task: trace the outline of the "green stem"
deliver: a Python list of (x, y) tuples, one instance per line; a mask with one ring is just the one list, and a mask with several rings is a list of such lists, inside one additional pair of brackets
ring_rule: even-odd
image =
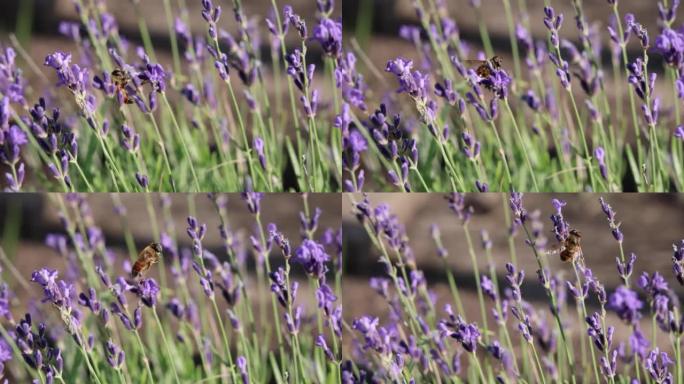
[(178, 136), (181, 142), (181, 145), (185, 153), (195, 184), (197, 192), (200, 192), (201, 190), (197, 176), (190, 153), (188, 147), (187, 143), (178, 123), (173, 110), (169, 102), (165, 93), (162, 93), (162, 99), (164, 100), (165, 104), (168, 109), (170, 114)]
[(176, 383), (180, 383), (175, 363), (176, 359), (172, 352), (165, 333), (155, 307), (152, 307), (152, 311), (166, 349), (171, 367), (173, 371)]
[(504, 103), (510, 116), (513, 123), (516, 134), (520, 143), (521, 149), (525, 158), (533, 183), (536, 192), (539, 192), (539, 187), (536, 180), (535, 172), (533, 168), (530, 160), (528, 151), (525, 147), (525, 142), (523, 139), (514, 115), (509, 103), (508, 99), (504, 99)]
[(171, 170), (169, 159), (168, 159), (166, 147), (158, 125), (155, 118), (153, 114), (150, 113), (149, 115), (154, 126), (157, 137), (157, 143), (161, 150), (163, 158), (169, 178), (171, 183), (172, 189), (175, 193), (176, 189), (175, 184), (173, 177), (173, 174)]

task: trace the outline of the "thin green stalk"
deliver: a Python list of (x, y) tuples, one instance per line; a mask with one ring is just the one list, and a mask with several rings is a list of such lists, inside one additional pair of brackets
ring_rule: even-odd
[(503, 144), (500, 137), (498, 132), (496, 126), (492, 120), (488, 121), (495, 135), (498, 145), (499, 149), (499, 153), (502, 157), (505, 169), (508, 185), (508, 190), (515, 190), (512, 182), (512, 178), (506, 155)]
[(509, 35), (510, 42), (514, 61), (514, 71), (516, 79), (522, 79), (520, 61), (520, 57), (518, 44), (515, 31), (515, 26), (513, 20), (513, 16), (510, 4), (510, 0), (503, 0), (504, 9), (506, 17)]
[(474, 274), (477, 287), (478, 301), (479, 301), (481, 316), (483, 323), (485, 335), (485, 342), (489, 343), (489, 331), (487, 317), (487, 313), (485, 308), (485, 304), (480, 279), (479, 267), (477, 261), (477, 257), (475, 254), (473, 246), (471, 237), (469, 231), (467, 221), (463, 225), (463, 230), (465, 235), (469, 253), (471, 258), (471, 262)]
[(584, 150), (585, 154), (585, 162), (590, 178), (590, 182), (592, 186), (592, 190), (596, 190), (595, 181), (596, 183), (596, 177), (594, 174), (594, 168), (591, 162), (591, 153), (588, 146), (584, 131), (584, 127), (581, 120), (576, 102), (573, 94), (570, 88), (567, 91), (570, 97), (570, 98), (575, 116), (578, 125), (578, 129)]
[(89, 371), (91, 375), (95, 380), (98, 384), (102, 384), (102, 382), (99, 377), (94, 368), (90, 360), (91, 360), (89, 355), (87, 351), (84, 349), (83, 345), (83, 340), (81, 336), (76, 336), (80, 339), (79, 346), (79, 350), (80, 350), (87, 365)]
[[(280, 318), (278, 315), (276, 299), (274, 295), (270, 295), (271, 302), (275, 325), (277, 339), (280, 351), (281, 359), (281, 364), (284, 368), (286, 366), (285, 357), (283, 346), (283, 338), (281, 329)], [(259, 232), (262, 249), (266, 249), (266, 240), (260, 216), (260, 212), (255, 213), (255, 218)], [(268, 252), (264, 257), (264, 262), (266, 269), (266, 273), (269, 274), (271, 273), (271, 269), (269, 257)]]
[[(150, 382), (154, 383), (155, 381), (155, 377), (152, 373), (152, 371), (149, 363), (149, 359), (145, 351), (145, 348), (142, 342), (142, 340), (137, 329), (134, 329), (134, 334), (136, 337), (138, 347), (143, 356), (143, 361), (145, 365), (147, 373), (147, 374), (150, 380)], [(124, 310), (127, 312), (127, 309)]]
[(175, 356), (172, 352), (165, 333), (155, 307), (153, 305), (152, 311), (160, 333), (168, 355), (168, 361), (172, 368), (174, 375), (176, 383), (180, 383), (176, 367), (176, 360)]
[(525, 147), (525, 142), (523, 139), (514, 115), (509, 103), (508, 99), (504, 99), (504, 103), (510, 116), (514, 126), (519, 142), (521, 148), (527, 164), (533, 183), (536, 192), (540, 192), (537, 182), (536, 177), (536, 173), (533, 168), (530, 160), (528, 151)]
[(173, 177), (173, 174), (171, 170), (169, 159), (168, 159), (166, 147), (158, 125), (155, 118), (153, 114), (150, 113), (149, 115), (155, 129), (157, 137), (157, 143), (161, 150), (163, 158), (172, 188), (175, 193), (176, 189), (175, 184)]
[[(599, 374), (594, 348), (590, 347), (593, 371), (595, 376), (596, 382), (600, 382)], [(577, 267), (577, 262), (573, 260), (573, 268), (575, 275), (577, 283), (576, 288), (578, 292), (582, 292), (582, 288), (580, 276)], [(580, 308), (582, 312), (583, 318), (587, 318), (588, 315), (585, 302), (583, 297), (581, 300), (577, 299), (581, 304)], [(606, 357), (609, 361), (607, 354), (608, 352), (606, 347)]]
[(171, 42), (172, 54), (174, 66), (174, 72), (177, 76), (182, 74), (182, 70), (178, 45), (176, 34), (174, 30), (174, 23), (172, 13), (172, 9), (169, 0), (164, 0), (164, 5), (167, 24), (169, 37)]
[(459, 291), (454, 279), (453, 274), (451, 270), (445, 261), (443, 264), (444, 267), (447, 272), (447, 278), (452, 296), (454, 299), (459, 313), (463, 314), (464, 320), (466, 317), (466, 313), (462, 304), (460, 297)]
[(472, 359), (474, 361), (481, 380), (481, 383), (487, 383), (485, 376), (478, 358), (477, 359), (476, 352), (473, 352)]
[(171, 116), (172, 121), (176, 129), (177, 135), (181, 142), (181, 145), (185, 153), (195, 184), (197, 193), (201, 191), (201, 189), (193, 163), (192, 157), (191, 157), (189, 152), (188, 145), (177, 121), (175, 115), (174, 111), (169, 102), (165, 93), (162, 93), (162, 98)]

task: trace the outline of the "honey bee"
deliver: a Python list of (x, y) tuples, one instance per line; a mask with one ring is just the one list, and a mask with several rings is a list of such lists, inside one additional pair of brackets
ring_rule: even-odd
[(503, 61), (501, 57), (495, 54), (491, 59), (487, 60), (465, 60), (465, 64), (472, 67), (476, 67), (475, 71), (477, 75), (483, 78), (487, 78), (492, 75), (492, 70), (501, 68)]
[(131, 273), (133, 278), (139, 277), (149, 269), (155, 263), (159, 262), (162, 252), (162, 248), (161, 244), (157, 243), (152, 243), (145, 247), (140, 253), (137, 260), (133, 265)]
[(574, 229), (571, 229), (567, 238), (563, 242), (563, 243), (549, 250), (548, 253), (553, 253), (560, 252), (560, 257), (561, 261), (566, 262), (574, 262), (582, 258), (583, 254), (581, 246), (581, 239), (582, 237), (580, 232)]
[(134, 103), (133, 99), (129, 97), (127, 88), (128, 84), (132, 81), (132, 77), (129, 72), (121, 68), (115, 68), (111, 73), (112, 79), (116, 88), (118, 93), (120, 92), (123, 96), (123, 102), (126, 104), (130, 104)]

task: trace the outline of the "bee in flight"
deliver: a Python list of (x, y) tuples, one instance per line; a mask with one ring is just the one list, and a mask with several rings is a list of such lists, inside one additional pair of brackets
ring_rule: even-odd
[(487, 78), (492, 75), (492, 69), (499, 69), (502, 67), (503, 61), (501, 57), (495, 54), (491, 59), (487, 60), (465, 60), (465, 64), (472, 67), (476, 67), (475, 72), (482, 78)]
[(142, 250), (139, 255), (137, 260), (134, 264), (131, 273), (133, 278), (137, 278), (141, 276), (154, 264), (160, 261), (162, 252), (162, 248), (161, 244), (157, 243), (151, 243)]
[(566, 239), (560, 244), (549, 250), (547, 253), (555, 253), (560, 252), (560, 257), (561, 261), (566, 262), (574, 262), (582, 258), (583, 254), (581, 246), (581, 239), (582, 237), (580, 232), (574, 229), (571, 229)]
[(129, 84), (132, 80), (131, 74), (127, 71), (121, 68), (115, 68), (111, 73), (112, 79), (115, 86), (117, 90), (117, 94), (122, 94), (123, 103), (128, 104), (134, 103), (133, 99), (129, 96), (127, 88)]

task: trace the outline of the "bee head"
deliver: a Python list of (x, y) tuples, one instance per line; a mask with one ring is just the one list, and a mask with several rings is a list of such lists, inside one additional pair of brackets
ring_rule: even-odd
[(583, 237), (582, 236), (580, 232), (574, 229), (571, 229), (569, 232), (570, 234), (579, 238)]
[(159, 243), (152, 243), (151, 246), (154, 250), (155, 252), (160, 253), (161, 253), (163, 249), (161, 244)]
[(501, 57), (497, 55), (497, 56), (492, 57), (491, 61), (493, 66), (496, 68), (500, 68), (502, 65), (503, 61)]

